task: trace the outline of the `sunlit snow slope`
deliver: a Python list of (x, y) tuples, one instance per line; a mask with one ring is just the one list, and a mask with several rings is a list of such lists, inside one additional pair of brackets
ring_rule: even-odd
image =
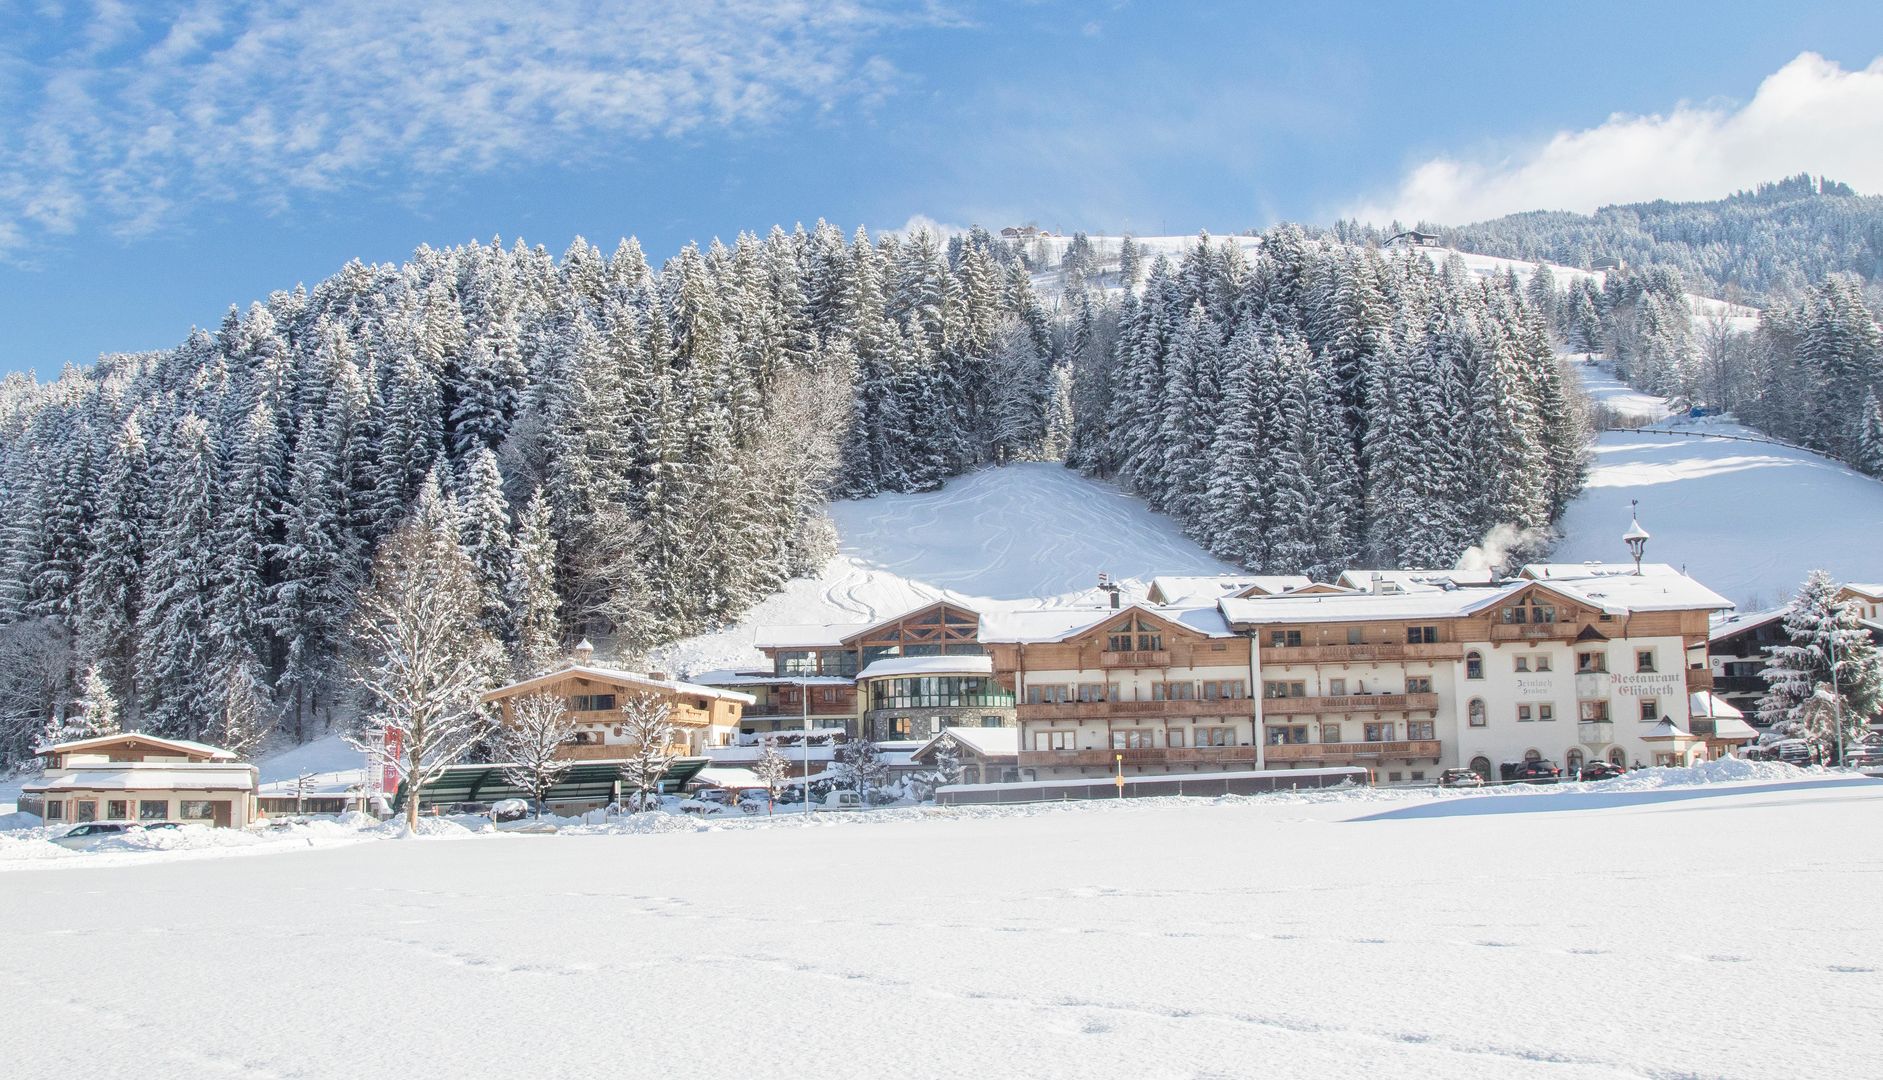
[(952, 480), (941, 491), (840, 502), (829, 508), (841, 536), (840, 552), (817, 577), (796, 579), (726, 630), (672, 645), (653, 658), (660, 667), (686, 673), (763, 661), (752, 645), (753, 628), (760, 625), (870, 621), (944, 597), (966, 601), (979, 610), (1103, 603), (1106, 598), (1094, 589), (1100, 572), (1125, 581), (1129, 594), (1142, 596), (1154, 574), (1222, 574), (1235, 568), (1208, 555), (1168, 517), (1149, 511), (1141, 500), (1054, 463), (1022, 463), (972, 473)]
[(1597, 439), (1588, 485), (1560, 522), (1565, 537), (1552, 556), (1560, 561), (1617, 560), (1627, 556), (1619, 538), (1628, 525), (1630, 499), (1638, 499), (1641, 522), (1652, 533), (1647, 558), (1679, 566), (1746, 609), (1780, 604), (1813, 568), (1825, 568), (1841, 580), (1875, 580), (1883, 570), (1883, 484), (1809, 451), (1757, 440), (1759, 434), (1722, 418), (1668, 419), (1662, 402), (1619, 383), (1603, 370), (1577, 365), (1591, 398), (1623, 412), (1655, 419), (1650, 432), (1603, 432)]

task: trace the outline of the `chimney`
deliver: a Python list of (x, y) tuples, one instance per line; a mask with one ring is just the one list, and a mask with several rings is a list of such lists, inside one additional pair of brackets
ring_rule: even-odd
[(1120, 597), (1122, 586), (1115, 582), (1111, 581), (1106, 573), (1100, 572), (1098, 576), (1098, 588), (1108, 593), (1110, 597), (1110, 608), (1119, 609), (1121, 605)]
[(593, 659), (595, 648), (591, 641), (584, 638), (575, 645), (572, 651), (572, 664), (580, 666), (589, 665)]
[(648, 678), (653, 681), (660, 682), (664, 682), (669, 680), (668, 673), (660, 671), (652, 671), (648, 673)]

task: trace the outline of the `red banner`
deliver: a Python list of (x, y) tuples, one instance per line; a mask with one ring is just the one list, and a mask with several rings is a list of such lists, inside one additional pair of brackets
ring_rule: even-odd
[(391, 796), (398, 790), (400, 779), (399, 770), (396, 764), (403, 756), (403, 739), (401, 731), (388, 727), (383, 729), (383, 760), (382, 789), (386, 795)]

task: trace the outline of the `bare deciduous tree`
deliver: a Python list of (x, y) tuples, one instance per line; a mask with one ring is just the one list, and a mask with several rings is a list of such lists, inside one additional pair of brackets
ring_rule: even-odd
[(534, 693), (513, 699), (496, 743), (507, 762), (504, 775), (509, 782), (530, 793), (537, 818), (541, 816), (549, 792), (569, 771), (575, 761), (559, 755), (562, 748), (574, 738), (576, 725), (562, 698), (551, 693)]
[(658, 794), (658, 785), (676, 756), (672, 746), (674, 731), (669, 702), (654, 693), (637, 693), (628, 696), (620, 707), (623, 735), (632, 742), (633, 749), (621, 769), (623, 780), (632, 787), (637, 809), (646, 809)]

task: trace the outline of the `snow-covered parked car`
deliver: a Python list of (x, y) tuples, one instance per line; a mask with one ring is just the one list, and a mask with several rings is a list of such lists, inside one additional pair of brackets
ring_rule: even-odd
[(1440, 787), (1481, 787), (1484, 783), (1483, 779), (1476, 771), (1466, 768), (1445, 769), (1439, 776), (1438, 783)]
[(516, 821), (530, 816), (531, 810), (530, 804), (527, 800), (518, 798), (500, 799), (493, 804), (490, 813), (493, 821), (498, 822)]
[(179, 830), (182, 826), (172, 822), (133, 823), (127, 822), (92, 822), (77, 825), (58, 837), (51, 838), (52, 843), (75, 850), (89, 850), (104, 842), (123, 839), (140, 832), (159, 830)]
[(771, 810), (771, 799), (768, 791), (755, 789), (741, 793), (737, 806), (741, 812), (750, 815), (765, 814)]

